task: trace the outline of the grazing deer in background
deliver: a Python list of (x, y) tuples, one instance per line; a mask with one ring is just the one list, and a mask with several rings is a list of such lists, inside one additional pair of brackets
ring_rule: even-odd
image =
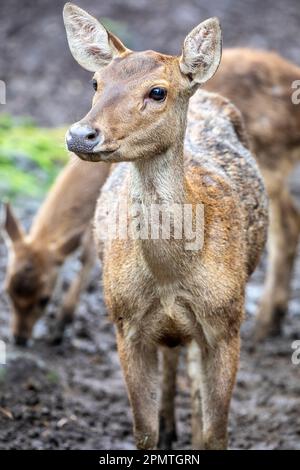
[[(267, 204), (263, 182), (254, 159), (247, 148), (247, 140), (239, 112), (229, 101), (215, 94), (197, 91), (217, 70), (221, 56), (221, 31), (217, 19), (212, 18), (200, 24), (185, 39), (181, 57), (166, 56), (153, 51), (131, 52), (95, 19), (81, 9), (69, 3), (64, 7), (64, 19), (71, 53), (81, 66), (95, 73), (93, 83), (96, 90), (91, 111), (83, 119), (70, 127), (66, 137), (68, 148), (84, 160), (98, 162), (119, 162), (104, 186), (97, 204), (95, 219), (95, 237), (103, 263), (105, 300), (111, 316), (116, 325), (118, 349), (133, 412), (135, 440), (138, 448), (151, 450), (157, 446), (159, 405), (158, 386), (158, 348), (187, 344), (198, 368), (192, 376), (192, 389), (198, 392), (193, 408), (195, 416), (193, 445), (197, 448), (220, 449), (227, 447), (227, 421), (230, 401), (239, 359), (240, 326), (244, 316), (245, 283), (257, 264), (265, 242), (267, 222)], [(196, 238), (204, 233), (203, 246), (191, 248), (185, 229), (181, 238), (176, 236), (174, 204), (182, 210), (187, 206), (192, 208), (192, 222)], [(125, 219), (128, 237), (102, 237), (103, 226), (110, 226), (110, 213), (125, 201), (129, 204)], [(140, 236), (148, 232), (148, 213), (158, 204), (161, 209), (161, 218), (171, 221), (171, 237), (167, 240), (159, 230), (159, 237)], [(204, 208), (202, 224), (198, 224), (198, 207)], [(136, 203), (141, 208), (137, 224)], [(119, 220), (124, 218), (124, 213), (119, 213)]]
[(89, 225), (93, 216), (98, 195), (101, 187), (107, 176), (109, 169), (108, 165), (101, 164), (97, 167), (80, 161), (76, 158), (71, 160), (63, 170), (57, 179), (40, 209), (28, 234), (25, 234), (9, 205), (6, 205), (6, 218), (4, 227), (10, 241), (9, 248), (9, 256), (6, 280), (6, 286), (12, 305), (12, 330), (15, 341), (18, 345), (25, 345), (31, 336), (34, 325), (44, 312), (46, 307), (50, 300), (55, 286), (59, 271), (67, 256), (81, 246), (81, 268), (77, 276), (71, 284), (64, 298), (58, 317), (58, 323), (52, 339), (55, 343), (61, 340), (63, 332), (65, 326), (72, 321), (76, 305), (79, 299), (80, 293), (85, 286), (90, 272), (95, 262), (94, 244)]
[(274, 53), (247, 49), (230, 49), (224, 51), (218, 73), (206, 86), (207, 90), (217, 92), (231, 100), (242, 112), (250, 139), (251, 146), (264, 177), (270, 200), (269, 257), (265, 286), (257, 317), (256, 334), (257, 339), (262, 339), (269, 335), (276, 335), (280, 333), (283, 319), (287, 311), (290, 294), (292, 272), (296, 256), (300, 229), (300, 215), (291, 196), (288, 181), (291, 172), (300, 160), (300, 104), (292, 103), (293, 82), (300, 79), (300, 68)]

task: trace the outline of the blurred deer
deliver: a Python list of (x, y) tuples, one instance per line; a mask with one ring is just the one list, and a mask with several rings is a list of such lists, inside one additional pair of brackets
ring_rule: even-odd
[[(131, 52), (95, 19), (81, 9), (69, 3), (64, 7), (64, 19), (71, 52), (80, 65), (95, 73), (93, 83), (96, 90), (91, 110), (83, 119), (70, 127), (66, 137), (68, 148), (84, 160), (98, 162), (119, 162), (104, 186), (97, 204), (95, 219), (95, 232), (99, 253), (103, 261), (105, 300), (116, 327), (118, 349), (133, 413), (136, 447), (143, 449), (155, 449), (158, 442), (159, 397), (158, 392), (158, 348), (187, 344), (197, 364), (191, 375), (193, 392), (197, 391), (197, 399), (194, 403), (193, 445), (197, 448), (222, 449), (227, 447), (227, 421), (230, 401), (239, 359), (239, 329), (244, 316), (245, 283), (257, 264), (265, 242), (267, 222), (267, 205), (263, 182), (254, 159), (249, 152), (240, 114), (230, 102), (218, 95), (197, 91), (217, 70), (221, 56), (221, 30), (217, 19), (213, 18), (198, 25), (185, 39), (181, 57), (163, 55), (153, 51)], [(191, 208), (195, 239), (204, 237), (203, 246), (188, 248), (189, 238), (184, 230), (182, 237), (175, 237), (175, 215), (172, 211), (173, 204)], [(128, 237), (102, 237), (103, 226), (110, 226), (110, 213), (125, 201), (129, 204), (125, 218)], [(161, 209), (161, 218), (171, 220), (172, 232), (170, 238), (146, 236), (149, 212), (158, 203)], [(199, 206), (205, 210), (200, 225), (198, 215)], [(135, 212), (136, 203), (141, 207), (139, 217)]]
[(265, 286), (257, 317), (256, 334), (257, 339), (262, 339), (269, 335), (276, 335), (280, 333), (283, 319), (288, 309), (293, 268), (297, 252), (300, 228), (300, 216), (290, 192), (288, 181), (291, 172), (300, 160), (300, 104), (293, 102), (292, 95), (295, 91), (291, 86), (300, 77), (300, 68), (284, 59), (275, 53), (246, 49), (229, 49), (224, 51), (219, 71), (206, 87), (207, 90), (217, 92), (230, 99), (242, 112), (251, 141), (251, 147), (256, 157), (264, 177), (270, 200), (270, 221), (268, 241), (269, 245), (269, 258)]
[(108, 174), (108, 165), (95, 166), (80, 162), (77, 158), (70, 161), (58, 177), (36, 217), (28, 234), (24, 233), (9, 204), (6, 205), (6, 218), (4, 227), (10, 241), (9, 245), (9, 255), (6, 280), (6, 286), (12, 305), (12, 330), (15, 341), (18, 345), (25, 345), (31, 336), (34, 325), (43, 314), (51, 298), (60, 269), (68, 255), (81, 247), (81, 269), (71, 284), (63, 300), (58, 319), (57, 326), (52, 338), (53, 342), (59, 342), (62, 337), (64, 327), (72, 321), (76, 305), (79, 299), (80, 293), (85, 286), (91, 269), (95, 261), (94, 245), (91, 231), (90, 222), (94, 213), (96, 201), (101, 187)]

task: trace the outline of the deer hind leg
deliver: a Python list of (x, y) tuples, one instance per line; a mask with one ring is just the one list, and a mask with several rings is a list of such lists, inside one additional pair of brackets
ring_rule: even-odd
[[(229, 408), (239, 360), (240, 339), (238, 333), (228, 338), (219, 340), (213, 347), (207, 344), (199, 344), (201, 350), (200, 373), (200, 386), (202, 409), (202, 437), (198, 434), (197, 440), (196, 444), (204, 449), (214, 450), (215, 449), (226, 449), (228, 440), (227, 431)], [(197, 431), (199, 434), (200, 425), (197, 425)]]
[(82, 249), (80, 259), (81, 267), (66, 293), (63, 300), (62, 306), (60, 310), (54, 332), (50, 340), (52, 344), (59, 344), (62, 340), (66, 326), (72, 323), (74, 319), (74, 314), (82, 292), (86, 288), (91, 271), (95, 263), (95, 249), (92, 232), (90, 226), (83, 235), (82, 244)]
[(159, 408), (158, 387), (158, 356), (156, 346), (142, 343), (137, 339), (127, 339), (118, 331), (117, 336), (118, 353), (123, 371), (133, 415), (134, 427), (134, 434), (136, 445), (138, 449), (156, 449), (158, 441)]
[(283, 320), (288, 309), (293, 269), (296, 257), (300, 226), (300, 220), (299, 213), (294, 204), (291, 195), (285, 187), (279, 195), (271, 196), (270, 203), (270, 218), (268, 248), (269, 246), (269, 256), (266, 280), (262, 299), (258, 311), (256, 323), (256, 339), (261, 340), (268, 336), (274, 336), (280, 334)]
[(177, 438), (176, 428), (175, 409), (176, 385), (176, 380), (179, 351), (179, 347), (171, 348), (164, 347), (162, 350), (162, 387), (160, 411), (159, 430), (159, 449), (172, 449), (172, 444)]
[(188, 363), (188, 372), (191, 384), (191, 392), (192, 414), (191, 420), (192, 434), (192, 449), (196, 450), (200, 450), (204, 448), (203, 439), (203, 426), (202, 413), (201, 390), (201, 367), (200, 360), (201, 360), (199, 347), (196, 342), (197, 341), (192, 341), (188, 347), (188, 353), (187, 357)]

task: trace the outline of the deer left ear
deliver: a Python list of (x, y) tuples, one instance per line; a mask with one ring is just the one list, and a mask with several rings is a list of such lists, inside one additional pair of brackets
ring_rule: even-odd
[(211, 78), (215, 73), (219, 65), (221, 59), (222, 45), (222, 33), (218, 18), (211, 18), (203, 22), (193, 29), (185, 39), (179, 63), (182, 73), (189, 76), (192, 82), (192, 85), (199, 84), (203, 84)]
[(77, 6), (71, 3), (66, 3), (63, 12), (63, 17), (70, 49), (73, 56), (78, 63), (84, 68), (95, 73), (100, 68), (109, 64), (113, 57), (120, 55), (128, 50), (117, 37), (108, 31), (99, 21)]
[(52, 249), (55, 254), (58, 264), (62, 263), (66, 257), (75, 251), (80, 245), (83, 234), (82, 228), (74, 231), (63, 239), (53, 244)]
[(25, 236), (24, 232), (11, 207), (9, 203), (8, 202), (4, 204), (5, 210), (5, 215), (4, 228), (6, 233), (13, 244), (22, 243), (25, 237)]

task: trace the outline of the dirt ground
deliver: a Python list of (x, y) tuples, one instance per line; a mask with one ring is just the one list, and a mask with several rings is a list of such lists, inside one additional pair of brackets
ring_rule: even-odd
[[(113, 328), (107, 320), (101, 292), (101, 274), (99, 266), (95, 268), (89, 287), (79, 306), (75, 323), (61, 346), (52, 347), (47, 344), (47, 331), (53, 322), (61, 294), (68, 284), (77, 265), (76, 257), (66, 265), (53, 301), (44, 320), (37, 325), (34, 343), (26, 351), (9, 344), (9, 307), (3, 285), (7, 256), (5, 245), (0, 241), (0, 337), (7, 342), (7, 365), (0, 367), (0, 449), (134, 449), (131, 427), (131, 415), (117, 355)], [(68, 52), (61, 19), (62, 1), (1, 1), (0, 28), (0, 78), (8, 82), (8, 102), (5, 110), (19, 115), (30, 114), (41, 124), (55, 125), (76, 120), (86, 111), (91, 94), (88, 75), (81, 71)], [(282, 338), (271, 340), (261, 345), (254, 345), (252, 334), (255, 308), (261, 292), (265, 266), (265, 259), (249, 283), (247, 301), (247, 319), (243, 326), (241, 362), (230, 413), (230, 447), (236, 449), (300, 449), (300, 365), (292, 365), (292, 341), (300, 338), (300, 261), (296, 266), (290, 310)], [(252, 1), (216, 0), (211, 2), (170, 0), (149, 2), (145, 0), (109, 1), (86, 0), (78, 3), (98, 16), (106, 16), (129, 23), (133, 47), (158, 49), (164, 52), (176, 52), (186, 32), (200, 20), (211, 15), (219, 15), (223, 23), (225, 46), (241, 44), (276, 49), (300, 64), (299, 50), (300, 12), (298, 0), (282, 1)], [(190, 440), (189, 386), (182, 360), (178, 382), (177, 407), (178, 435), (177, 449), (188, 449)], [(35, 207), (25, 203), (18, 211), (27, 227), (30, 223)], [(300, 204), (300, 190), (297, 176), (292, 184)]]
[[(41, 321), (36, 330), (34, 344), (25, 351), (8, 344), (7, 366), (0, 366), (0, 449), (133, 449), (130, 411), (116, 350), (113, 328), (107, 319), (99, 288), (101, 275), (99, 266), (95, 268), (88, 291), (84, 295), (78, 310), (76, 321), (62, 345), (54, 347), (47, 344), (47, 330), (53, 323), (56, 309), (62, 292), (67, 286), (76, 265), (76, 258), (66, 266), (53, 303), (45, 319)], [(299, 295), (300, 263), (298, 263), (290, 314), (285, 325), (284, 336), (280, 339), (273, 339), (262, 345), (255, 346), (252, 339), (253, 311), (261, 289), (263, 266), (255, 274), (249, 286), (247, 306), (248, 316), (243, 328), (241, 362), (231, 408), (230, 421), (230, 447), (236, 449), (300, 449), (300, 365), (293, 365), (291, 361), (291, 344), (294, 339), (300, 339)], [(189, 385), (182, 358), (178, 383), (177, 405), (178, 439), (176, 449), (190, 449), (190, 418)], [(9, 340), (7, 298), (1, 290), (0, 303), (1, 339)], [(2, 283), (6, 258), (6, 247), (0, 244), (0, 282)]]

